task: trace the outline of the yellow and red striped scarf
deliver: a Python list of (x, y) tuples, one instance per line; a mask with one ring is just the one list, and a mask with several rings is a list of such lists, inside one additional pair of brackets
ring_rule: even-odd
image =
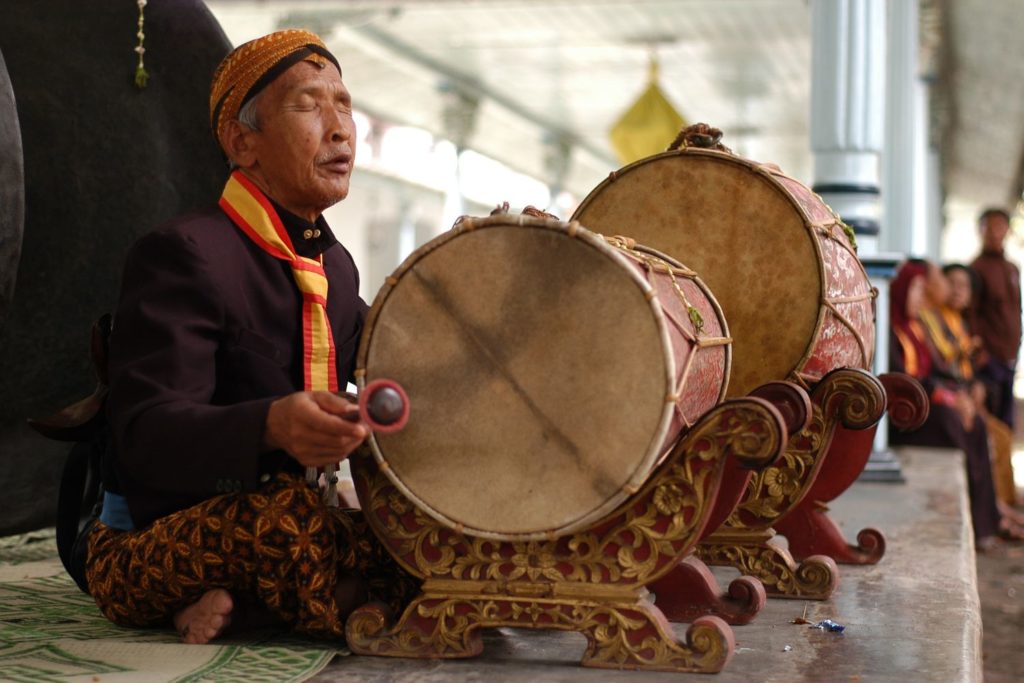
[[(231, 174), (218, 204), (237, 226), (257, 245), (267, 253), (290, 264), (293, 276), (303, 299), (302, 316), (304, 389), (308, 391), (324, 390), (338, 392), (335, 345), (326, 310), (328, 287), (322, 256), (312, 259), (298, 255), (274, 207), (258, 187), (237, 169)], [(333, 480), (336, 467), (328, 465), (325, 469), (327, 488), (323, 491), (326, 504), (337, 506), (338, 499)], [(314, 484), (319, 477), (318, 469), (309, 467), (306, 473), (307, 480)]]
[(289, 236), (270, 201), (252, 181), (236, 170), (231, 175), (223, 191), (219, 204), (236, 225), (256, 244), (269, 254), (290, 264), (294, 279), (303, 297), (302, 322), (304, 348), (303, 353), (304, 387), (307, 391), (321, 390), (338, 391), (338, 385), (334, 342), (326, 311), (328, 283), (322, 264), (322, 256), (316, 260), (297, 255)]

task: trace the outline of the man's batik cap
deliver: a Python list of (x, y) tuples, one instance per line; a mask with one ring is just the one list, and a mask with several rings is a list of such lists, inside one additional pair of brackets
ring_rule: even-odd
[(214, 75), (210, 96), (210, 121), (212, 130), (219, 143), (225, 125), (229, 121), (237, 118), (240, 110), (245, 104), (291, 66), (301, 61), (310, 61), (323, 67), (332, 62), (341, 71), (339, 63), (316, 34), (304, 30), (290, 29), (276, 32), (245, 43), (233, 50), (219, 65)]

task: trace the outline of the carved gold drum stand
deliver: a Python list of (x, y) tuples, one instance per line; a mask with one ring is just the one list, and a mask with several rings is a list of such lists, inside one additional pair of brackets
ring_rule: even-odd
[(647, 599), (646, 587), (692, 552), (710, 512), (727, 460), (735, 457), (750, 466), (761, 466), (778, 458), (785, 443), (785, 421), (768, 402), (753, 398), (730, 400), (710, 410), (690, 430), (642, 488), (605, 519), (575, 533), (534, 541), (498, 541), (458, 532), (427, 515), (394, 486), (369, 456), (353, 460), (354, 479), (368, 522), (395, 558), (412, 574), (424, 580), (422, 592), (400, 615), (391, 615), (380, 605), (363, 606), (350, 616), (346, 626), (347, 643), (354, 653), (423, 658), (459, 658), (475, 656), (482, 651), (481, 629), (499, 626), (578, 631), (588, 638), (581, 664), (595, 667), (676, 671), (717, 672), (727, 664), (735, 645), (731, 627), (714, 615), (697, 618), (680, 641), (659, 609)]
[(785, 550), (769, 542), (775, 534), (772, 525), (797, 505), (819, 475), (838, 425), (861, 430), (878, 422), (886, 406), (881, 384), (868, 373), (874, 345), (874, 291), (856, 254), (852, 231), (812, 191), (771, 164), (760, 164), (734, 155), (719, 142), (722, 133), (701, 123), (684, 130), (667, 152), (635, 162), (615, 172), (593, 190), (572, 216), (595, 230), (623, 232), (694, 267), (713, 290), (727, 318), (734, 341), (730, 395), (743, 395), (772, 380), (789, 380), (812, 393), (812, 424), (790, 438), (785, 464), (753, 476), (737, 511), (701, 544), (698, 557), (708, 562), (730, 564), (763, 580), (769, 596), (826, 598), (833, 592), (839, 572), (831, 558), (811, 555), (798, 565)]
[(810, 426), (790, 437), (780, 465), (768, 468), (752, 476), (744, 497), (730, 518), (699, 545), (697, 556), (710, 564), (732, 566), (761, 580), (769, 596), (811, 599), (826, 599), (831, 596), (838, 582), (838, 570), (832, 557), (822, 554), (803, 556), (799, 563), (782, 547), (770, 542), (776, 533), (774, 525), (799, 506), (815, 483), (832, 445), (836, 430), (866, 430), (879, 420), (886, 407), (884, 388), (874, 376), (863, 370), (841, 369), (827, 374), (811, 392), (813, 409)]
[(371, 456), (353, 461), (357, 491), (370, 524), (387, 548), (410, 573), (424, 580), (422, 594), (395, 620), (375, 605), (356, 610), (346, 625), (349, 646), (357, 653), (420, 657), (466, 657), (480, 652), (480, 628), (502, 626), (581, 631), (590, 643), (582, 661), (589, 666), (696, 671), (719, 671), (733, 651), (731, 629), (714, 616), (695, 621), (683, 641), (677, 640), (660, 611), (647, 600), (645, 586), (690, 553), (706, 527), (729, 454), (750, 466), (764, 467), (780, 455), (787, 434), (782, 415), (768, 401), (752, 398), (724, 402), (731, 352), (724, 316), (705, 285), (685, 266), (625, 239), (605, 239), (574, 223), (501, 215), (460, 221), (454, 229), (413, 253), (386, 282), (368, 315), (358, 356), (357, 384), (389, 377), (405, 388), (410, 400), (410, 419), (403, 431), (370, 436)]

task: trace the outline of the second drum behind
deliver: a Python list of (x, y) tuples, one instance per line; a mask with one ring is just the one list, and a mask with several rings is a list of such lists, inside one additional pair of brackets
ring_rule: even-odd
[(586, 197), (572, 217), (595, 231), (622, 231), (641, 242), (684, 261), (699, 273), (721, 303), (735, 341), (730, 396), (742, 396), (768, 381), (791, 380), (809, 388), (830, 371), (841, 367), (870, 369), (874, 346), (874, 291), (857, 256), (852, 231), (815, 193), (771, 164), (762, 164), (737, 156), (716, 142), (722, 133), (701, 123), (684, 130), (668, 152), (642, 159), (611, 174)]

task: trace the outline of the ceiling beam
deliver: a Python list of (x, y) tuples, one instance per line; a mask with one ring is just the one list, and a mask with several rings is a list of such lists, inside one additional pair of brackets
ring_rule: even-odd
[(314, 25), (321, 30), (332, 24), (330, 31), (341, 31), (358, 36), (372, 43), (374, 47), (393, 58), (397, 58), (435, 75), (438, 80), (438, 88), (451, 88), (467, 95), (489, 100), (518, 117), (536, 126), (559, 142), (563, 141), (588, 153), (597, 161), (611, 168), (617, 168), (620, 164), (611, 153), (590, 142), (563, 125), (536, 112), (477, 78), (448, 65), (368, 21), (351, 25), (346, 14), (343, 22), (340, 15), (335, 22), (331, 12), (308, 12), (298, 11), (287, 14), (286, 21), (289, 25)]

